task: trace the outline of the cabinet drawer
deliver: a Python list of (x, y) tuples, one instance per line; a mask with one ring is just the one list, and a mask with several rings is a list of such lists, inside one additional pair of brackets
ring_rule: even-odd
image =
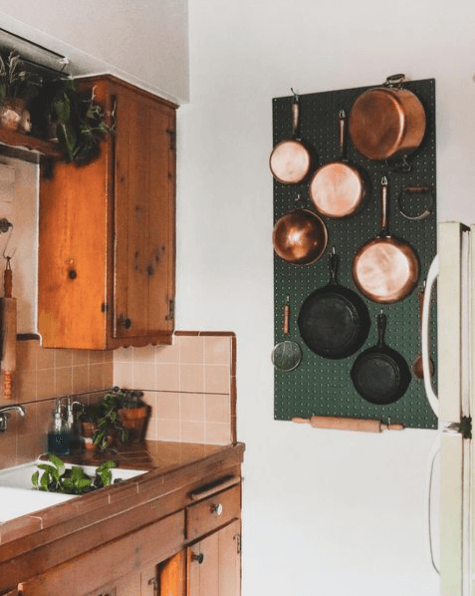
[(186, 534), (187, 540), (193, 540), (225, 524), (233, 519), (240, 517), (241, 505), (241, 488), (239, 483), (233, 487), (222, 492), (218, 492), (210, 497), (198, 503), (187, 508), (186, 521)]

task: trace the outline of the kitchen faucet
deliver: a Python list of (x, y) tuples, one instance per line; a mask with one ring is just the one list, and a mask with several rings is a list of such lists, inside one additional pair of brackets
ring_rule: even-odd
[(9, 406), (0, 407), (0, 433), (7, 431), (7, 424), (8, 412), (13, 411), (17, 411), (22, 417), (26, 414), (25, 410), (22, 406), (18, 405), (7, 405)]

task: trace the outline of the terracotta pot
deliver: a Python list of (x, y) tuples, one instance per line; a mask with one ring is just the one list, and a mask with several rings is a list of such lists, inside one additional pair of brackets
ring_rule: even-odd
[(94, 451), (97, 447), (93, 441), (97, 428), (94, 422), (85, 421), (81, 423), (81, 442), (84, 447), (86, 451)]
[(142, 441), (144, 437), (144, 432), (149, 413), (149, 408), (146, 406), (135, 408), (129, 408), (119, 409), (117, 412), (118, 417), (123, 427), (130, 431), (129, 442), (133, 443)]

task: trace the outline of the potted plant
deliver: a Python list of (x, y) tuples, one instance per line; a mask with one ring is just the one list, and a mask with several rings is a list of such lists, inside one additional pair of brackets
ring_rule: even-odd
[(66, 162), (73, 162), (78, 166), (88, 164), (99, 155), (101, 143), (112, 129), (106, 122), (105, 115), (101, 107), (95, 100), (94, 89), (88, 93), (80, 93), (77, 89), (74, 79), (62, 77), (53, 79), (44, 83), (42, 87), (34, 107), (35, 120), (39, 122), (38, 127), (38, 136), (58, 141)]
[(12, 50), (6, 58), (0, 54), (0, 125), (11, 130), (17, 130), (24, 133), (30, 132), (31, 124), (30, 113), (27, 109), (28, 102), (37, 94), (42, 84), (42, 79), (34, 73), (26, 69), (18, 53)]
[(81, 426), (82, 441), (86, 449), (94, 449), (96, 446), (103, 451), (112, 446), (115, 441), (125, 444), (138, 442), (143, 439), (146, 424), (149, 414), (149, 407), (142, 400), (143, 392), (134, 390), (122, 389), (118, 387), (113, 387), (105, 394), (99, 402), (84, 407), (83, 411), (79, 413), (78, 420)]

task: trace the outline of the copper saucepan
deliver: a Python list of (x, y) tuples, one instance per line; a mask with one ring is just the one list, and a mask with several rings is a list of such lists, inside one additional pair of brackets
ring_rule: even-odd
[(305, 179), (312, 169), (315, 158), (313, 152), (309, 146), (301, 140), (300, 135), (299, 118), (300, 114), (299, 101), (299, 96), (292, 91), (294, 95), (292, 106), (292, 137), (280, 142), (274, 147), (270, 157), (269, 163), (272, 174), (278, 181), (284, 184), (297, 184), (301, 182)]
[(378, 303), (395, 303), (401, 301), (411, 293), (417, 284), (420, 269), (418, 256), (410, 244), (403, 240), (389, 234), (387, 211), (388, 179), (384, 176), (381, 181), (382, 229), (378, 236), (361, 246), (356, 253), (353, 260), (352, 269), (353, 279), (359, 291), (371, 300)]
[(419, 147), (423, 139), (426, 128), (426, 117), (423, 105), (415, 94), (402, 86), (405, 75), (399, 74), (388, 77), (384, 86), (367, 90), (357, 98), (351, 109), (349, 123), (349, 133), (355, 147), (363, 156), (373, 160), (385, 160), (400, 156), (407, 156)]
[(348, 217), (356, 213), (362, 206), (367, 195), (367, 183), (359, 169), (348, 162), (346, 154), (346, 114), (344, 110), (339, 111), (339, 130), (340, 160), (327, 163), (316, 170), (312, 177), (309, 189), (310, 197), (318, 211), (327, 217), (336, 218)]
[(325, 224), (321, 218), (314, 212), (301, 206), (299, 194), (296, 208), (282, 216), (276, 223), (273, 230), (273, 244), (276, 254), (285, 261), (294, 264), (308, 265), (314, 262), (322, 256), (328, 243), (328, 232)]

